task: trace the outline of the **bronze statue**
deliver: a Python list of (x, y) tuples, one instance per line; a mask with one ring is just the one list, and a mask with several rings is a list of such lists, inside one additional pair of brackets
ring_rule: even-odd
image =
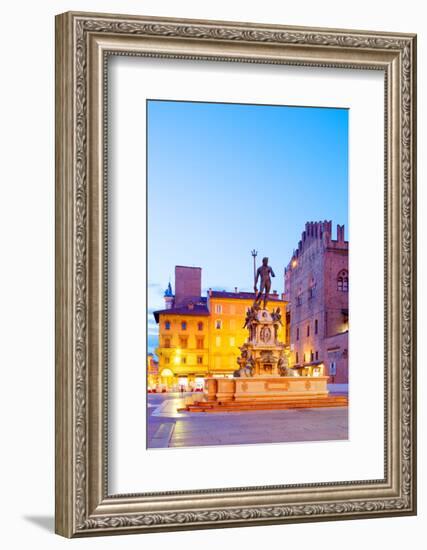
[(275, 310), (273, 310), (272, 314), (272, 318), (273, 322), (278, 323), (283, 326), (283, 324), (281, 318), (281, 314), (280, 307), (279, 307)]
[(245, 322), (243, 328), (249, 328), (252, 322), (256, 320), (257, 314), (259, 310), (259, 305), (255, 306), (253, 306), (248, 309), (246, 313)]
[(241, 352), (241, 356), (237, 360), (239, 367), (233, 374), (234, 377), (253, 377), (255, 363), (251, 353), (245, 346), (240, 347)]
[[(257, 269), (255, 280), (254, 289), (256, 295), (254, 305), (259, 303), (262, 299), (262, 295), (264, 291), (264, 309), (266, 309), (268, 298), (269, 293), (271, 286), (271, 277), (275, 277), (274, 271), (268, 264), (268, 258), (264, 257), (262, 261), (262, 265)], [(260, 289), (257, 293), (257, 286), (258, 278), (260, 278)]]
[(282, 376), (289, 376), (291, 375), (289, 371), (287, 359), (282, 355), (281, 355), (278, 361), (278, 366), (277, 364), (279, 375)]

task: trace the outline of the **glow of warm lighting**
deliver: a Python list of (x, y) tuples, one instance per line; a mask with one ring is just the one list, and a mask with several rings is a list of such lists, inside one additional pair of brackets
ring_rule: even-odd
[(179, 365), (181, 361), (180, 354), (181, 356), (181, 350), (182, 349), (178, 348), (175, 350), (175, 354), (173, 360), (174, 364)]
[(166, 368), (162, 370), (161, 375), (163, 377), (168, 377), (173, 376), (173, 372), (169, 369)]
[(294, 269), (297, 265), (297, 261), (295, 258), (292, 262), (292, 264), (291, 264)]

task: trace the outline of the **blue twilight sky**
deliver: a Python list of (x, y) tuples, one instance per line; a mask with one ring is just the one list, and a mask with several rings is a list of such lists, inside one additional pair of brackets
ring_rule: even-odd
[(283, 271), (299, 241), (306, 221), (332, 220), (335, 234), (337, 223), (346, 224), (346, 239), (348, 234), (348, 109), (183, 102), (149, 100), (147, 104), (148, 212), (148, 312), (149, 352), (157, 345), (157, 330), (151, 311), (164, 308), (163, 293), (170, 279), (174, 288), (174, 265), (202, 266), (202, 292), (211, 287), (218, 290), (253, 290), (253, 262), (250, 251), (255, 248), (258, 252), (257, 265), (266, 254), (276, 275), (271, 288), (283, 291)]

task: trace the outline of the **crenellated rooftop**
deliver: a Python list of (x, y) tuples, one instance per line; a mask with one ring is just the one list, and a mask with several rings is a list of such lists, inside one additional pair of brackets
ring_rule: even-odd
[(345, 240), (345, 226), (337, 224), (337, 239), (332, 239), (332, 220), (323, 220), (325, 221), (310, 222), (306, 222), (304, 230), (301, 235), (301, 239), (298, 243), (298, 247), (293, 252), (292, 257), (288, 265), (285, 269), (285, 271), (292, 267), (292, 263), (307, 249), (315, 242), (321, 242), (326, 246), (338, 245), (340, 247), (347, 245), (348, 247), (348, 241)]

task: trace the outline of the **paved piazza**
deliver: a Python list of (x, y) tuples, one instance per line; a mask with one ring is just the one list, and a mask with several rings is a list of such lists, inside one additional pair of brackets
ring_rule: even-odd
[(293, 409), (287, 410), (221, 413), (178, 413), (176, 409), (183, 407), (190, 394), (166, 393), (168, 394), (148, 394), (148, 448), (155, 448), (266, 443), (313, 441), (334, 440), (348, 440), (348, 407), (308, 409)]

